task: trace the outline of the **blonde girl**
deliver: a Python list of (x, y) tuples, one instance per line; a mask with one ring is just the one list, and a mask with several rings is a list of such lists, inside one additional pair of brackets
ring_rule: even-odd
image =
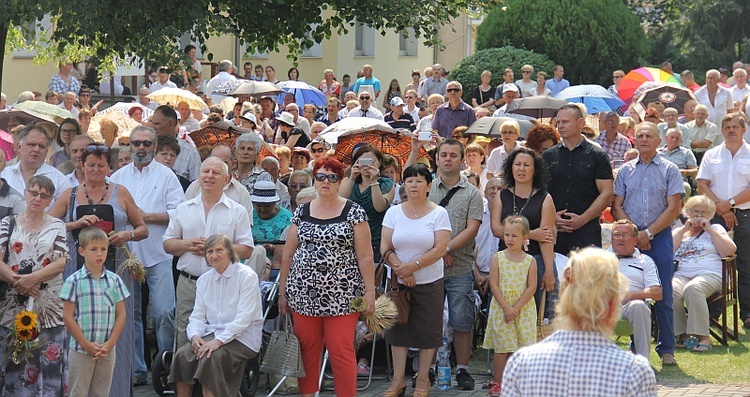
[(503, 238), (507, 248), (492, 258), (490, 269), (490, 288), (493, 295), (483, 348), (495, 350), (493, 365), (494, 374), (490, 389), (490, 396), (499, 395), (504, 369), (509, 356), (522, 347), (536, 343), (536, 306), (532, 298), (537, 288), (537, 266), (533, 257), (523, 250), (529, 235), (529, 223), (523, 216), (513, 215), (506, 218), (503, 223)]

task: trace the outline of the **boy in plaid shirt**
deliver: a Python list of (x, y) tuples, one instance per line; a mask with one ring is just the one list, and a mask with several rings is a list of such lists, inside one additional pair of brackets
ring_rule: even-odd
[(109, 396), (115, 362), (115, 345), (125, 325), (126, 315), (124, 301), (130, 294), (123, 282), (118, 275), (103, 268), (109, 244), (106, 233), (97, 227), (89, 227), (80, 232), (78, 252), (85, 258), (85, 266), (67, 278), (60, 292), (60, 297), (64, 302), (63, 315), (65, 325), (71, 336), (69, 356), (70, 373), (69, 382), (70, 396), (88, 396), (90, 391), (92, 396)]

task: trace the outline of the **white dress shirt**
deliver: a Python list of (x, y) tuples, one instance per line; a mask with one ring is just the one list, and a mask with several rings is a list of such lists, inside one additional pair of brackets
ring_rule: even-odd
[[(64, 191), (72, 187), (67, 177), (57, 169), (46, 163), (45, 163), (35, 172), (34, 176), (42, 175), (48, 177), (52, 182), (55, 187), (55, 191), (53, 195), (53, 199), (45, 210), (49, 210)], [(27, 186), (20, 168), (21, 166), (19, 162), (11, 166), (6, 167), (0, 174), (0, 177), (4, 178), (10, 186), (22, 194)]]
[(366, 115), (364, 110), (362, 110), (360, 105), (349, 112), (346, 117), (365, 117), (370, 118), (377, 119), (384, 122), (384, 116), (382, 112), (376, 108), (370, 106), (366, 111)]
[[(737, 153), (733, 156), (724, 143), (709, 150), (705, 153), (698, 171), (697, 179), (702, 179), (710, 181), (710, 190), (721, 200), (728, 200), (736, 196), (750, 186), (750, 181), (748, 181), (748, 175), (750, 175), (750, 144), (744, 142)], [(750, 209), (750, 201), (735, 205), (737, 209), (744, 210)]]
[[(507, 152), (505, 148), (505, 144), (502, 144), (491, 151), (490, 155), (488, 156), (486, 168), (487, 172), (491, 173), (495, 176), (499, 176), (502, 171), (504, 163), (509, 156), (511, 152)], [(521, 143), (517, 141), (515, 145), (511, 151), (521, 147)]]
[(709, 99), (709, 94), (707, 86), (703, 86), (694, 93), (699, 103), (705, 105), (708, 109), (708, 120), (717, 125), (717, 126), (721, 126), (721, 121), (724, 116), (733, 109), (733, 105), (732, 94), (730, 90), (721, 86), (718, 86), (713, 105)]
[[(163, 241), (171, 239), (180, 239), (184, 240), (203, 237), (207, 238), (216, 233), (224, 233), (236, 244), (240, 244), (250, 247), (254, 246), (251, 228), (247, 210), (241, 205), (223, 194), (217, 203), (209, 210), (208, 214), (205, 213), (201, 194), (178, 205), (173, 216), (170, 220), (167, 230), (163, 237)], [(210, 270), (204, 257), (187, 252), (178, 259), (177, 269), (188, 273), (194, 276), (199, 276)]]
[(221, 274), (212, 268), (198, 279), (196, 286), (196, 296), (194, 308), (190, 316), (187, 328), (187, 335), (190, 340), (195, 336), (203, 337), (214, 332), (214, 338), (226, 344), (236, 339), (254, 352), (260, 351), (263, 321), (260, 290), (258, 276), (251, 268), (239, 263), (233, 263)]
[(186, 129), (188, 133), (192, 132), (201, 128), (200, 123), (199, 121), (195, 119), (191, 114), (187, 119), (183, 121), (182, 119), (180, 122), (181, 126), (185, 128)]
[(178, 88), (175, 83), (169, 80), (168, 79), (166, 83), (162, 84), (157, 80), (158, 81), (153, 82), (149, 87), (149, 92), (152, 93), (162, 88)]
[[(253, 207), (250, 195), (245, 187), (240, 182), (233, 178), (231, 178), (229, 183), (223, 187), (223, 192), (226, 196), (240, 204), (247, 209), (249, 218), (252, 226), (252, 215)], [(197, 197), (201, 192), (201, 188), (197, 180), (191, 183), (184, 195), (186, 201)]]
[(733, 102), (741, 102), (744, 97), (748, 94), (750, 94), (750, 85), (745, 85), (742, 89), (735, 85), (731, 89)]
[[(174, 211), (183, 199), (183, 193), (181, 185), (178, 179), (171, 169), (153, 160), (139, 172), (134, 163), (129, 164), (115, 172), (111, 177), (112, 182), (125, 186), (133, 198), (136, 205), (145, 213), (169, 213), (170, 220), (174, 215)], [(146, 223), (149, 233), (147, 238), (130, 244), (134, 253), (142, 262), (144, 267), (149, 267), (172, 258), (164, 251), (162, 237), (166, 231), (167, 225)]]

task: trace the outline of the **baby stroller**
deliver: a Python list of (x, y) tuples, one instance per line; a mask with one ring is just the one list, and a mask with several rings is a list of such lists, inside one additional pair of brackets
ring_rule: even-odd
[[(168, 382), (169, 373), (170, 373), (174, 354), (176, 347), (172, 350), (165, 350), (157, 353), (153, 361), (152, 372), (152, 379), (154, 391), (160, 396), (175, 394)], [(260, 379), (260, 364), (264, 347), (265, 346), (261, 346), (261, 351), (253, 358), (248, 360), (243, 377), (239, 392), (239, 397), (254, 397), (258, 390)], [(278, 275), (269, 288), (262, 289), (264, 310), (263, 315), (264, 323), (268, 318), (270, 313), (278, 313), (277, 308), (278, 288), (279, 282)], [(264, 244), (284, 245), (285, 241), (273, 240), (275, 241), (257, 241), (255, 245)], [(200, 395), (199, 388), (195, 388), (194, 393)]]

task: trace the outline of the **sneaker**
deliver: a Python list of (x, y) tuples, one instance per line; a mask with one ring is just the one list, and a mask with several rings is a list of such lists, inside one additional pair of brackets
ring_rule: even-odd
[(661, 355), (662, 366), (678, 366), (677, 361), (673, 353), (665, 353)]
[(467, 369), (462, 368), (457, 371), (456, 376), (456, 381), (458, 385), (460, 390), (474, 390), (475, 382), (469, 373)]
[(362, 363), (358, 363), (357, 368), (357, 374), (361, 374), (368, 375), (370, 371), (370, 368), (366, 365)]
[(501, 394), (501, 386), (499, 383), (492, 381), (490, 384), (489, 392), (489, 396), (492, 397), (499, 397)]

